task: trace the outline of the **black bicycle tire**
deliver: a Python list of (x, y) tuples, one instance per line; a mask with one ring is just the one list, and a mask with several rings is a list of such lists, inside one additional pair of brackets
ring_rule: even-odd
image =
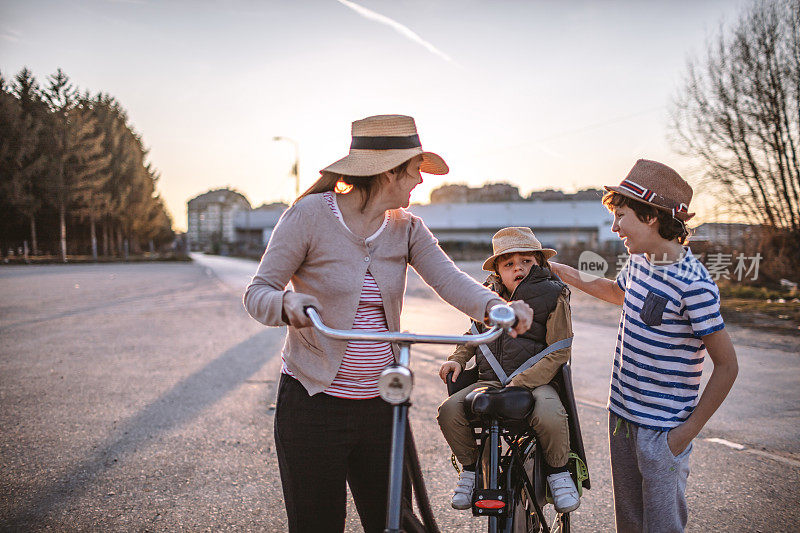
[[(405, 467), (406, 474), (410, 480), (414, 495), (421, 518), (422, 524), (426, 533), (440, 533), (435, 517), (432, 510), (423, 477), (420, 463), (412, 431), (409, 423), (407, 427)], [(413, 507), (408, 510), (414, 518), (417, 518), (413, 511)]]
[[(534, 499), (532, 502), (536, 511), (538, 521), (540, 525), (540, 530), (548, 533), (550, 529), (546, 521), (546, 519), (543, 513), (543, 508), (542, 510)], [(526, 490), (531, 498), (535, 498), (535, 496), (531, 482), (527, 477), (527, 475), (521, 478)], [(515, 459), (519, 464), (518, 468), (522, 468), (524, 461), (515, 447), (511, 447), (511, 452)], [(536, 475), (535, 471), (533, 475)]]
[(512, 497), (512, 508), (509, 514), (511, 521), (511, 526), (506, 528), (509, 532), (514, 533), (517, 529), (517, 520), (521, 518), (518, 514), (518, 508), (521, 507), (527, 520), (525, 527), (526, 533), (537, 533), (541, 531), (541, 527), (538, 516), (534, 513), (533, 514), (525, 508), (523, 496), (524, 484), (519, 481)]

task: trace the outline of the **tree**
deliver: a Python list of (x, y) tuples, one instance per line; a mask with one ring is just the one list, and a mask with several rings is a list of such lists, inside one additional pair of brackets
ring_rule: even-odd
[(69, 200), (69, 177), (67, 173), (67, 162), (72, 154), (74, 145), (74, 133), (70, 119), (70, 114), (75, 104), (77, 96), (77, 91), (60, 68), (56, 73), (49, 78), (49, 84), (47, 89), (43, 94), (51, 112), (48, 132), (50, 136), (52, 157), (48, 177), (47, 187), (49, 199), (56, 205), (59, 213), (60, 247), (62, 261), (66, 262), (67, 251), (66, 242), (66, 216)]
[(92, 255), (94, 260), (98, 259), (96, 222), (106, 211), (110, 198), (106, 185), (112, 177), (111, 170), (112, 154), (107, 150), (104, 142), (106, 133), (90, 106), (88, 95), (82, 99), (80, 103), (71, 110), (73, 128), (79, 130), (76, 136), (74, 150), (68, 161), (67, 173), (71, 176), (70, 200), (73, 205), (72, 211), (79, 220), (88, 220), (90, 227), (90, 238)]
[[(48, 78), (47, 88), (41, 90), (29, 70), (23, 69), (9, 86), (0, 74), (0, 234), (3, 246), (14, 248), (23, 243), (26, 221), (30, 222), (31, 241), (37, 249), (37, 217), (42, 220), (41, 229), (57, 228), (57, 237), (53, 232), (44, 239), (50, 246), (58, 240), (62, 260), (66, 262), (67, 252), (66, 230), (68, 223), (76, 229), (70, 233), (78, 235), (85, 229), (89, 229), (91, 250), (94, 257), (98, 256), (97, 224), (102, 224), (104, 254), (108, 254), (110, 235), (116, 237), (118, 251), (124, 255), (130, 242), (136, 252), (144, 240), (149, 241), (151, 248), (172, 238), (171, 220), (156, 189), (159, 174), (147, 160), (147, 151), (139, 134), (129, 125), (127, 113), (112, 96), (100, 93), (93, 97), (87, 92), (80, 94), (61, 69)], [(79, 236), (70, 242), (71, 247), (84, 250), (87, 240)]]
[(29, 70), (25, 68), (16, 76), (14, 86), (8, 87), (0, 74), (0, 124), (4, 124), (0, 131), (0, 188), (6, 199), (19, 213), (28, 218), (30, 230), (31, 243), (34, 255), (38, 253), (38, 244), (36, 226), (36, 215), (42, 204), (40, 186), (43, 171), (46, 167), (47, 159), (42, 140), (46, 109), (40, 97), (39, 89)]
[(685, 154), (695, 157), (702, 163), (705, 181), (726, 194), (719, 195), (749, 220), (777, 229), (795, 242), (800, 238), (800, 0), (757, 0), (742, 16), (729, 32), (721, 31), (716, 41), (711, 43), (703, 60), (690, 60), (685, 84), (673, 104), (671, 130), (676, 147)]
[(128, 125), (128, 118), (121, 106), (112, 96), (99, 92), (90, 102), (92, 109), (104, 132), (104, 149), (111, 156), (108, 169), (109, 177), (102, 190), (108, 200), (99, 208), (98, 215), (102, 221), (103, 241), (103, 255), (108, 255), (110, 251), (109, 242), (111, 227), (115, 213), (124, 209), (125, 204), (123, 186), (129, 181), (126, 176), (132, 171), (134, 155), (129, 144), (130, 129)]
[(101, 188), (107, 177), (103, 172), (109, 161), (109, 155), (103, 153), (103, 132), (99, 126), (97, 120), (85, 103), (88, 97), (80, 98), (77, 91), (62, 70), (58, 69), (56, 73), (50, 77), (48, 87), (44, 94), (51, 112), (51, 126), (49, 130), (52, 141), (52, 153), (49, 186), (51, 197), (59, 211), (61, 261), (67, 261), (66, 227), (67, 213), (72, 203), (76, 200), (82, 203), (77, 211), (78, 216), (90, 217), (93, 237), (93, 250), (96, 256), (96, 241), (94, 225), (94, 215), (98, 201), (102, 201)]

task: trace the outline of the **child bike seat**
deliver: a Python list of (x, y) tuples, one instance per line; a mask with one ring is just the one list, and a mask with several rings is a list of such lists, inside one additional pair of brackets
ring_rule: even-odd
[(502, 420), (525, 420), (532, 410), (534, 405), (533, 395), (528, 390), (522, 387), (509, 386), (501, 389), (486, 387), (480, 387), (469, 393), (465, 398), (464, 404), (468, 413), (481, 418), (494, 418)]

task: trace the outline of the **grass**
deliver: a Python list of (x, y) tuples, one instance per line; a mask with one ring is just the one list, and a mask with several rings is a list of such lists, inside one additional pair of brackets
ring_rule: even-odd
[(787, 292), (768, 288), (728, 283), (723, 283), (719, 285), (722, 313), (726, 321), (742, 324), (752, 327), (765, 328), (773, 331), (789, 333), (791, 332), (800, 333), (800, 297)]

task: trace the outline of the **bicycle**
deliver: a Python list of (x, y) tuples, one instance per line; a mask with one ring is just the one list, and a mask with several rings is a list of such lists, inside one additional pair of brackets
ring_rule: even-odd
[[(516, 318), (513, 309), (507, 305), (496, 305), (489, 311), (490, 330), (478, 335), (425, 335), (401, 332), (374, 332), (359, 330), (336, 330), (326, 326), (315, 308), (307, 307), (305, 311), (316, 329), (326, 336), (343, 340), (385, 341), (399, 344), (399, 360), (381, 373), (378, 385), (380, 395), (383, 400), (393, 405), (393, 422), (386, 532), (439, 533), (438, 527), (430, 507), (408, 419), (409, 401), (413, 387), (413, 374), (409, 367), (411, 344), (419, 343), (434, 344), (459, 344), (478, 345), (490, 342), (515, 325)], [(504, 475), (520, 476), (521, 468), (515, 467), (516, 463), (499, 455), (500, 420), (495, 425), (490, 424), (488, 441), (496, 444), (489, 455), (495, 458), (491, 464), (490, 485)], [(490, 531), (512, 531), (523, 521), (532, 526), (531, 513), (523, 514), (517, 510), (518, 504), (514, 512), (500, 522), (496, 518), (501, 515), (495, 509), (487, 513)], [(514, 485), (497, 486), (494, 490), (507, 492), (506, 501), (522, 502), (531, 501), (536, 504), (536, 499), (524, 498), (522, 494), (544, 494), (544, 490), (537, 492), (529, 477), (527, 485), (519, 482), (520, 477), (513, 477)], [(413, 512), (411, 502), (412, 491), (421, 515), (421, 520)], [(525, 450), (526, 457), (535, 457), (536, 446), (527, 446)], [(537, 507), (541, 517), (537, 523), (544, 523), (543, 531), (547, 532), (548, 528), (541, 513), (541, 507)], [(457, 383), (462, 383), (470, 374), (469, 370), (462, 373)], [(532, 409), (532, 396), (526, 392)], [(539, 529), (522, 529), (522, 531), (539, 531)], [(496, 529), (500, 523), (506, 529)], [(484, 398), (490, 395), (477, 395)], [(508, 493), (508, 487), (514, 488)], [(477, 515), (484, 515), (482, 510)]]
[[(481, 387), (466, 395), (464, 404), (479, 445), (480, 468), (476, 470), (476, 480), (472, 498), (472, 511), (474, 516), (488, 516), (488, 533), (543, 532), (570, 533), (570, 514), (553, 512), (554, 516), (549, 527), (544, 508), (550, 501), (543, 466), (543, 454), (535, 433), (527, 422), (535, 401), (529, 391), (520, 387), (508, 387), (500, 389)], [(570, 472), (579, 491), (591, 488), (572, 386), (570, 364), (562, 365), (554, 381), (567, 412), (570, 426), (570, 450)], [(447, 377), (447, 388), (450, 395), (477, 381), (478, 375), (477, 367), (462, 371), (454, 383), (451, 372)], [(454, 467), (458, 468), (453, 457)]]
[[(409, 367), (411, 344), (419, 343), (436, 344), (478, 344), (490, 342), (514, 326), (516, 319), (513, 309), (507, 305), (498, 305), (491, 308), (488, 316), (492, 328), (480, 335), (459, 335), (455, 336), (414, 334), (401, 332), (378, 332), (331, 329), (323, 323), (317, 309), (310, 306), (304, 309), (316, 329), (326, 336), (343, 340), (389, 341), (399, 345), (399, 356), (397, 362), (382, 371), (378, 385), (380, 395), (383, 400), (393, 405), (393, 419), (392, 442), (390, 454), (390, 472), (386, 533), (402, 533), (401, 521), (406, 530), (423, 533), (439, 533), (427, 496), (413, 439), (408, 422), (409, 401), (413, 387), (413, 374)], [(418, 507), (422, 516), (421, 520), (413, 514), (409, 492), (413, 487)]]

